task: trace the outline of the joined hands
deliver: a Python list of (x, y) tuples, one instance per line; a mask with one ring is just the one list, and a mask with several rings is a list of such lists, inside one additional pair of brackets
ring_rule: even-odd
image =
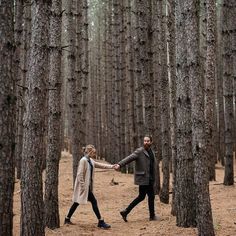
[(121, 170), (120, 169), (120, 165), (118, 164), (114, 164), (112, 168), (117, 171)]

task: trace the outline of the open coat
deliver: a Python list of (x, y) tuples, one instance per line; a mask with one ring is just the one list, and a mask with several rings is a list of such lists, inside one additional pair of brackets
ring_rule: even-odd
[[(74, 186), (74, 191), (72, 201), (81, 204), (86, 204), (87, 202), (90, 182), (90, 178), (91, 172), (90, 167), (88, 161), (88, 157), (84, 156), (85, 157), (82, 157), (79, 163), (77, 174)], [(90, 158), (91, 162), (93, 166), (92, 180), (93, 180), (90, 187), (91, 191), (93, 191), (93, 185), (95, 168), (110, 169), (112, 169), (112, 165), (108, 164), (105, 164), (97, 162)]]
[[(137, 149), (133, 152), (133, 153), (122, 160), (118, 163), (121, 167), (122, 167), (134, 161), (135, 161), (135, 165), (134, 182), (137, 185), (149, 185), (150, 171), (150, 158), (148, 152), (143, 148), (145, 147), (141, 147)], [(156, 174), (156, 159), (153, 151), (151, 150), (153, 152), (154, 160), (154, 178)], [(152, 184), (155, 185), (155, 182)]]

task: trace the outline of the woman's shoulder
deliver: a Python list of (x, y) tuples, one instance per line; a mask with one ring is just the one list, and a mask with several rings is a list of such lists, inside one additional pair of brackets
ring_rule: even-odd
[(88, 161), (87, 160), (86, 156), (83, 156), (80, 160), (81, 163), (84, 162)]

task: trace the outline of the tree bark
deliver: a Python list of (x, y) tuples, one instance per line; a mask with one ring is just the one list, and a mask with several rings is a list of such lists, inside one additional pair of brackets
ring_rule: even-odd
[(15, 136), (14, 129), (15, 115), (15, 106), (16, 98), (14, 93), (15, 81), (13, 75), (14, 75), (13, 66), (14, 40), (13, 10), (13, 1), (0, 1), (0, 30), (1, 34), (0, 41), (0, 74), (1, 72), (0, 81), (0, 154), (0, 202), (0, 235), (8, 236), (12, 236), (13, 222), (13, 204), (14, 182), (15, 173), (14, 170), (14, 158)]
[[(191, 44), (189, 39), (187, 42), (187, 56), (189, 64), (189, 72), (191, 96), (191, 107), (192, 129), (192, 154), (194, 157), (194, 182), (196, 187), (195, 191), (196, 195), (196, 218), (198, 231), (198, 235), (205, 236), (214, 236), (214, 229), (211, 208), (209, 192), (209, 180), (208, 165), (209, 161), (207, 156), (206, 149), (205, 121), (204, 114), (204, 86), (202, 77), (204, 76), (200, 68), (200, 59), (199, 42), (198, 19), (198, 5), (196, 1), (192, 1), (189, 4), (190, 15), (189, 24), (185, 29), (188, 35), (187, 37), (191, 38)], [(208, 46), (208, 55), (206, 68), (207, 72), (207, 80), (209, 75), (214, 69), (208, 68), (210, 63), (214, 63), (214, 59), (211, 57), (213, 53)], [(209, 0), (207, 3), (208, 8), (207, 9), (210, 16), (211, 4)], [(211, 22), (208, 16), (208, 28)], [(208, 34), (208, 37), (212, 36)]]
[(233, 113), (234, 115), (233, 106), (233, 50), (232, 46), (234, 42), (232, 41), (232, 37), (235, 30), (234, 16), (236, 13), (236, 2), (233, 0), (223, 1), (222, 8), (222, 18), (224, 19), (222, 27), (222, 34), (223, 54), (222, 52), (223, 60), (223, 92), (224, 96), (225, 126), (225, 168), (224, 185), (234, 185), (234, 176), (233, 153), (233, 124), (234, 122)]
[(171, 156), (170, 141), (170, 131), (169, 133), (170, 125), (170, 120), (169, 97), (169, 81), (167, 67), (167, 45), (166, 28), (167, 24), (166, 19), (166, 1), (162, 1), (160, 2), (162, 10), (161, 37), (161, 56), (162, 60), (161, 81), (161, 112), (162, 134), (162, 164), (163, 178), (163, 182), (160, 194), (160, 201), (164, 203), (169, 203), (169, 186), (170, 172), (169, 168)]
[(194, 180), (194, 167), (192, 151), (192, 141), (191, 118), (191, 98), (189, 92), (189, 85), (190, 75), (188, 71), (192, 68), (191, 60), (193, 55), (191, 51), (187, 51), (193, 46), (189, 45), (193, 38), (192, 32), (197, 30), (191, 26), (197, 27), (193, 23), (194, 16), (197, 12), (194, 6), (194, 1), (190, 0), (176, 0), (176, 58), (177, 74), (176, 78), (177, 85), (176, 96), (177, 104), (176, 109), (177, 131), (176, 135), (177, 145), (177, 150), (176, 183), (175, 193), (176, 199), (176, 214), (177, 226), (186, 227), (196, 227), (196, 198)]
[(62, 85), (61, 74), (61, 10), (61, 0), (52, 0), (52, 4), (50, 18), (50, 26), (49, 30), (50, 34), (49, 39), (49, 63), (50, 67), (49, 70), (49, 91), (48, 114), (48, 132), (46, 168), (45, 193), (44, 200), (45, 198), (45, 225), (51, 229), (60, 228), (58, 189), (58, 182), (59, 162), (61, 154), (61, 120), (62, 116), (61, 105), (61, 89)]
[(49, 7), (50, 3), (49, 1), (34, 1), (31, 6), (32, 18), (32, 34), (30, 46), (30, 51), (29, 68), (27, 78), (28, 76), (27, 102), (26, 111), (24, 119), (24, 137), (22, 159), (21, 199), (21, 235), (35, 235), (40, 236), (45, 234), (44, 227), (44, 209), (43, 205), (42, 172), (41, 168), (43, 157), (42, 158), (43, 148), (43, 141), (45, 126), (45, 117), (47, 85), (47, 79), (46, 74), (48, 62), (48, 53), (47, 44)]
[(167, 27), (168, 25), (169, 45), (169, 54), (170, 76), (170, 118), (171, 146), (172, 168), (172, 204), (171, 213), (172, 215), (176, 215), (175, 207), (175, 189), (176, 167), (176, 130), (177, 132), (176, 125), (176, 55), (175, 34), (176, 36), (175, 27), (175, 2), (171, 0), (167, 0), (168, 6), (168, 22)]
[(214, 145), (214, 140), (216, 127), (215, 126), (215, 113), (216, 115), (215, 106), (215, 80), (216, 72), (215, 74), (216, 68), (216, 7), (215, 0), (206, 0), (207, 12), (207, 44), (206, 67), (206, 72), (204, 76), (205, 78), (205, 119), (206, 127), (205, 125), (206, 131), (206, 151), (207, 157), (209, 161), (208, 165), (209, 171), (209, 180), (216, 180), (215, 165), (217, 158), (216, 156), (217, 154), (215, 150), (216, 148)]
[(162, 19), (162, 10), (161, 6), (162, 0), (157, 1), (153, 0), (152, 3), (152, 32), (153, 38), (152, 43), (153, 57), (152, 61), (153, 65), (154, 91), (154, 119), (155, 123), (154, 136), (154, 147), (156, 154), (157, 160), (157, 164), (156, 169), (157, 167), (156, 179), (155, 191), (158, 195), (161, 189), (160, 176), (159, 164), (162, 158), (162, 134), (161, 129), (162, 131), (161, 114), (161, 89), (162, 67), (162, 62), (161, 43), (161, 39), (162, 33), (161, 29)]
[(67, 0), (66, 11), (67, 22), (68, 26), (67, 43), (69, 45), (68, 49), (67, 60), (67, 70), (68, 92), (68, 98), (69, 128), (71, 141), (73, 161), (73, 184), (76, 177), (78, 164), (80, 156), (80, 151), (79, 128), (79, 121), (80, 117), (79, 108), (79, 100), (80, 94), (79, 96), (78, 81), (78, 76), (75, 75), (75, 65), (76, 61), (75, 50), (75, 23), (74, 16), (75, 6), (73, 0)]
[(23, 51), (23, 47), (24, 41), (22, 40), (23, 30), (23, 0), (17, 0), (15, 4), (15, 27), (14, 25), (15, 40), (14, 64), (15, 69), (14, 70), (14, 78), (16, 78), (16, 93), (17, 97), (16, 116), (16, 149), (15, 153), (17, 172), (17, 178), (20, 179), (21, 160), (22, 146), (23, 136), (22, 132), (23, 128), (22, 122), (23, 124), (23, 113), (24, 109), (23, 104), (24, 96), (24, 86), (25, 88), (24, 82), (23, 71), (21, 67), (22, 65)]
[(216, 82), (217, 90), (217, 98), (218, 112), (217, 116), (218, 130), (218, 139), (217, 137), (218, 143), (217, 141), (218, 147), (217, 149), (218, 153), (218, 159), (224, 167), (225, 162), (224, 155), (225, 155), (224, 138), (224, 132), (225, 128), (224, 123), (224, 111), (223, 90), (223, 75), (222, 54), (222, 0), (218, 0), (218, 5), (217, 3), (218, 8), (217, 17), (217, 84)]

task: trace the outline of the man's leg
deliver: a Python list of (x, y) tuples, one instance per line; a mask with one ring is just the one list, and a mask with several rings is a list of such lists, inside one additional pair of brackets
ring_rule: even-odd
[(148, 203), (149, 209), (150, 219), (154, 218), (155, 216), (155, 212), (154, 201), (155, 197), (153, 185), (150, 185), (149, 184), (147, 193), (148, 197)]
[(127, 216), (135, 206), (145, 199), (145, 198), (147, 191), (147, 186), (141, 186), (140, 184), (139, 189), (139, 193), (138, 197), (133, 200), (125, 210), (120, 212), (120, 214), (121, 214), (124, 221), (127, 222)]

